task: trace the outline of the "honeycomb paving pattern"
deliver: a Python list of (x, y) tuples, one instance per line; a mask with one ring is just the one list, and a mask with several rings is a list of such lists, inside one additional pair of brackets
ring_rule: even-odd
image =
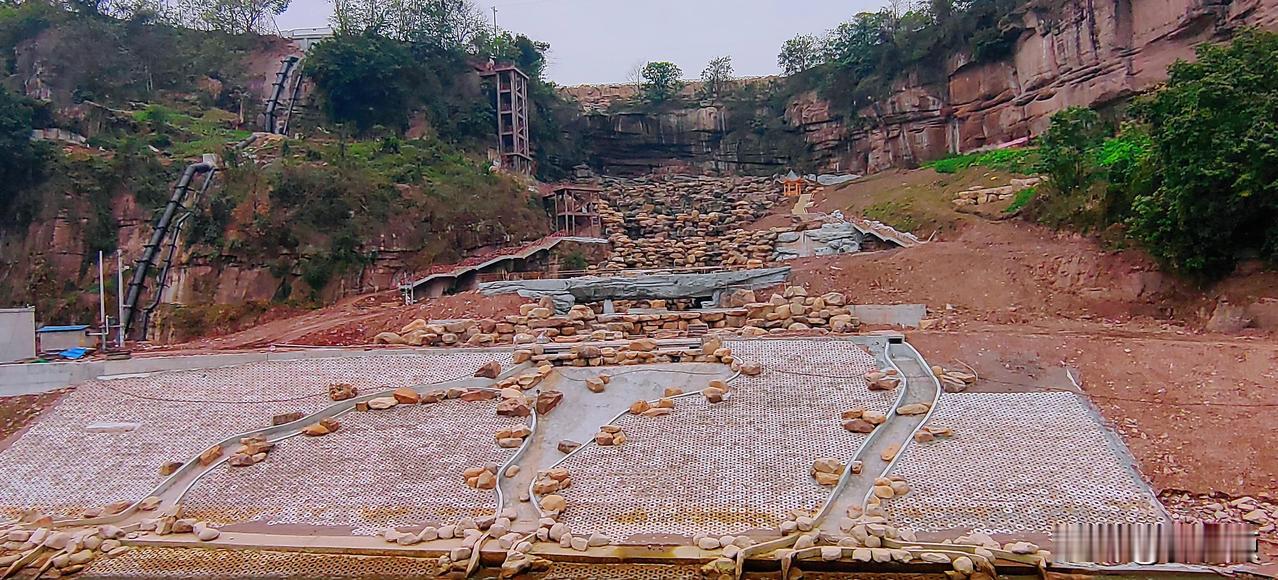
[(339, 418), (343, 427), (337, 432), (320, 438), (294, 437), (278, 444), (263, 463), (241, 468), (220, 466), (200, 480), (183, 500), (190, 516), (223, 524), (250, 521), (267, 524), (299, 524), (340, 527), (362, 535), (374, 535), (389, 526), (415, 526), (454, 523), (462, 517), (493, 513), (497, 500), (495, 491), (470, 489), (461, 478), (465, 469), (491, 463), (504, 464), (517, 450), (497, 447), (493, 434), (500, 429), (528, 424), (526, 420), (495, 415), (496, 401), (469, 402), (448, 400), (437, 404), (394, 407), (390, 410), (346, 413)]
[[(13, 517), (24, 508), (37, 507), (53, 515), (69, 516), (116, 501), (141, 499), (162, 480), (157, 468), (167, 461), (186, 461), (216, 441), (235, 434), (270, 425), (272, 415), (294, 411), (315, 412), (328, 405), (327, 386), (334, 382), (349, 382), (367, 393), (379, 388), (440, 382), (471, 374), (479, 366), (494, 359), (509, 364), (509, 352), (427, 352), (260, 362), (235, 366), (156, 373), (143, 376), (86, 382), (64, 397), (59, 404), (7, 448), (0, 451), (0, 516)], [(103, 423), (133, 424), (124, 430), (97, 433), (90, 428)]]
[(972, 529), (987, 533), (1049, 532), (1054, 523), (1093, 523), (1112, 522), (1157, 523), (1164, 518), (1161, 506), (1116, 442), (1107, 436), (1103, 424), (1079, 397), (1070, 393), (969, 393), (943, 395), (929, 425), (953, 427), (954, 438), (909, 446), (892, 473), (904, 476), (914, 489), (908, 496), (885, 502), (889, 515), (899, 527), (921, 531)]
[(133, 549), (118, 557), (97, 559), (80, 575), (85, 578), (264, 578), (349, 578), (410, 579), (436, 576), (442, 572), (437, 559), (389, 556), (360, 556), (269, 551), (143, 547)]
[(661, 565), (657, 564), (644, 565), (634, 564), (595, 564), (556, 562), (543, 575), (535, 576), (541, 580), (699, 580), (703, 577), (698, 566)]
[(560, 465), (571, 472), (574, 485), (563, 493), (570, 507), (563, 519), (577, 533), (601, 532), (619, 541), (643, 541), (642, 535), (732, 534), (777, 526), (791, 509), (817, 509), (828, 499), (831, 489), (819, 486), (808, 475), (813, 460), (820, 457), (851, 458), (868, 436), (850, 433), (841, 428), (838, 414), (849, 406), (887, 412), (898, 393), (869, 391), (862, 374), (883, 364), (881, 344), (874, 355), (855, 342), (814, 340), (758, 340), (730, 342), (735, 357), (764, 362), (764, 373), (754, 377), (741, 376), (732, 382), (733, 396), (713, 406), (700, 397), (680, 398), (671, 416), (647, 418), (626, 414), (617, 421), (629, 437), (626, 443), (617, 447), (586, 446)]

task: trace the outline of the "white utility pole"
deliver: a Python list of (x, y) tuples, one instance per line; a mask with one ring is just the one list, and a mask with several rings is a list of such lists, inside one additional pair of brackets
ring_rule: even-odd
[(121, 323), (118, 327), (117, 346), (123, 350), (125, 340), (124, 329), (122, 324), (124, 311), (124, 283), (122, 254), (122, 250), (117, 249), (117, 287), (118, 309), (118, 319)]
[(497, 17), (498, 8), (494, 5), (491, 9), (493, 13), (493, 33), (495, 37), (499, 32)]
[(104, 272), (104, 254), (102, 250), (99, 250), (98, 270), (99, 270), (99, 296), (101, 328), (101, 350), (105, 351), (107, 347), (107, 338), (109, 330), (109, 324), (106, 317), (105, 295)]

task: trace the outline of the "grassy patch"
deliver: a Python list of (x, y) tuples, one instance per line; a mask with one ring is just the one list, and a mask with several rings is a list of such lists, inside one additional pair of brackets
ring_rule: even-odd
[(234, 129), (230, 125), (238, 119), (234, 113), (217, 109), (208, 109), (195, 116), (162, 105), (152, 104), (133, 114), (134, 120), (149, 129), (149, 144), (166, 151), (179, 158), (196, 157), (206, 153), (221, 153), (229, 144), (244, 140), (251, 135), (250, 131)]
[(976, 166), (1006, 171), (1018, 174), (1030, 174), (1037, 159), (1037, 150), (1032, 148), (1009, 148), (989, 151), (985, 152), (951, 156), (924, 164), (923, 167), (933, 169), (939, 173), (953, 174), (965, 169)]
[(1036, 187), (1029, 187), (1017, 192), (1012, 202), (1003, 212), (1010, 214), (1018, 211), (1027, 205), (1035, 196), (1037, 192)]
[(913, 213), (912, 202), (908, 199), (879, 202), (866, 208), (863, 213), (866, 218), (884, 223), (901, 231), (911, 232), (919, 228), (921, 223)]

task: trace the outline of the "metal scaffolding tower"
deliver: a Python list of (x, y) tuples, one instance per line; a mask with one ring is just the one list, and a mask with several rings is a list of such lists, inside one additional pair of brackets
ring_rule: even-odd
[(496, 85), (497, 107), (498, 151), (503, 168), (512, 172), (527, 174), (532, 173), (532, 162), (529, 146), (528, 107), (527, 92), (529, 76), (513, 65), (498, 65), (483, 69), (480, 74), (485, 77), (495, 77)]

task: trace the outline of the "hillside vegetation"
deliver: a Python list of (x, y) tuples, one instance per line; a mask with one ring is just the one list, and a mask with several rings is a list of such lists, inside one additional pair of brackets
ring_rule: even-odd
[[(0, 304), (35, 304), (43, 321), (94, 319), (97, 253), (123, 249), (132, 261), (184, 165), (206, 153), (218, 154), (225, 166), (184, 227), (182, 262), (203, 272), (187, 280), (196, 299), (214, 301), (225, 271), (267, 270), (274, 290), (261, 297), (280, 304), (319, 305), (362, 287), (368, 269), (390, 250), (406, 272), (461, 259), (474, 249), (534, 238), (548, 233), (548, 219), (525, 184), (492, 171), (486, 158), (495, 114), (491, 88), (481, 83), (472, 63), (488, 60), (477, 48), (391, 38), (372, 30), (340, 35), (319, 45), (304, 64), (318, 106), (296, 123), (305, 139), (262, 139), (241, 152), (233, 147), (256, 131), (264, 94), (286, 48), (278, 38), (189, 29), (142, 13), (123, 19), (42, 2), (0, 6), (0, 56), (10, 75), (0, 91), (0, 267)], [(533, 85), (539, 168), (545, 178), (564, 174), (581, 159), (557, 122), (570, 109), (540, 77), (546, 46), (521, 37), (506, 36), (482, 40), (496, 59), (512, 59), (537, 76)], [(88, 137), (88, 147), (29, 141), (32, 128), (59, 128)]]

